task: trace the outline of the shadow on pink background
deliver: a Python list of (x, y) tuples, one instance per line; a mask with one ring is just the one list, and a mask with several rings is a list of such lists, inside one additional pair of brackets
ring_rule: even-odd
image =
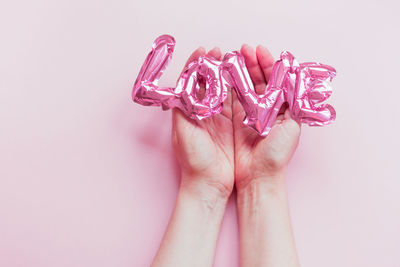
[[(130, 98), (131, 88), (141, 65), (155, 37), (164, 33), (172, 34), (177, 41), (174, 57), (161, 83), (173, 86), (188, 55), (200, 44), (210, 49), (218, 45), (225, 51), (237, 50), (244, 41), (252, 45), (263, 44), (277, 57), (282, 50), (288, 49), (301, 61), (319, 61), (336, 67), (338, 75), (334, 82), (334, 93), (330, 100), (338, 112), (338, 119), (333, 125), (322, 128), (303, 127), (301, 142), (289, 168), (288, 183), (292, 220), (302, 266), (400, 267), (399, 251), (400, 233), (400, 176), (398, 172), (399, 147), (399, 87), (397, 83), (400, 41), (397, 33), (400, 26), (396, 1), (255, 1), (204, 1), (195, 3), (172, 1), (38, 1), (9, 1), (0, 6), (0, 267), (26, 267), (149, 266), (161, 239), (173, 207), (179, 183), (179, 171), (170, 142), (170, 112), (134, 104)], [(238, 238), (234, 195), (228, 205), (220, 236), (215, 266), (238, 266)]]

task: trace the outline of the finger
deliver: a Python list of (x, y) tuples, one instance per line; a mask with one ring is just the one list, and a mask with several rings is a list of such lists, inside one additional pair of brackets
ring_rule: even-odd
[(177, 124), (178, 126), (179, 120), (181, 120), (182, 118), (186, 118), (186, 116), (183, 112), (183, 111), (178, 108), (173, 108), (172, 111), (172, 116), (173, 128), (175, 128)]
[(182, 111), (177, 108), (173, 108), (172, 111), (172, 125), (171, 134), (172, 142), (175, 148), (176, 145), (179, 145), (179, 140), (181, 139), (181, 135), (179, 134), (183, 131), (182, 130), (188, 122), (185, 121), (187, 120), (186, 118)]
[(221, 112), (221, 114), (228, 118), (228, 119), (232, 119), (233, 115), (233, 92), (234, 90), (230, 87), (227, 88), (227, 93), (225, 101), (223, 103), (223, 108)]
[(198, 59), (199, 57), (204, 55), (206, 51), (204, 47), (200, 47), (196, 49), (189, 57), (185, 64), (184, 68), (185, 68), (192, 62)]
[(213, 49), (207, 52), (207, 56), (208, 56), (215, 59), (220, 60), (222, 56), (222, 55), (221, 51), (219, 47), (214, 47)]
[(191, 54), (186, 62), (182, 71), (180, 75), (181, 76), (184, 71), (190, 63), (198, 59), (199, 57), (204, 55), (206, 51), (204, 47), (199, 47)]
[(256, 93), (260, 94), (264, 93), (264, 88), (265, 90), (266, 83), (263, 72), (262, 71), (257, 60), (257, 58), (253, 48), (246, 44), (244, 44), (241, 49), (241, 53), (244, 57), (247, 69), (252, 80), (255, 88)]
[(198, 121), (191, 119), (187, 116), (185, 115), (183, 111), (178, 108), (173, 108), (172, 111), (172, 132), (178, 131), (179, 133), (182, 129), (186, 129), (196, 127)]
[(274, 125), (282, 123), (284, 120), (284, 114), (278, 114), (274, 123)]
[[(219, 60), (222, 56), (221, 51), (218, 47), (214, 47), (214, 48), (208, 51), (206, 55), (207, 56), (213, 59), (215, 59)], [(201, 101), (204, 98), (205, 94), (205, 89), (206, 87), (205, 80), (200, 80), (199, 85), (200, 85), (200, 89), (198, 93), (198, 97)]]
[(265, 78), (267, 84), (271, 75), (272, 69), (274, 64), (274, 60), (271, 54), (268, 49), (260, 45), (258, 47), (257, 45), (256, 52), (257, 60), (261, 68)]
[(291, 114), (291, 112), (289, 108), (287, 108), (284, 113), (284, 121), (287, 122), (289, 121), (294, 122), (300, 127), (301, 127), (301, 123), (293, 118)]
[(291, 119), (291, 117), (290, 110), (288, 109), (286, 109), (284, 113), (284, 118), (287, 119)]
[(277, 124), (281, 123), (285, 120), (285, 116), (288, 116), (286, 115), (285, 115), (288, 109), (288, 104), (285, 102), (280, 108), (280, 110), (278, 111), (276, 119), (274, 125)]
[(284, 118), (282, 122), (282, 125), (283, 123), (285, 127), (290, 127), (286, 129), (288, 129), (291, 131), (299, 131), (300, 133), (301, 127), (301, 123), (293, 118), (289, 109), (286, 109), (286, 110), (284, 114)]
[[(223, 104), (223, 108), (221, 112), (221, 114), (229, 119), (232, 119), (232, 89), (230, 88), (228, 88), (226, 98)], [(222, 53), (219, 47), (215, 47), (207, 53), (207, 55), (217, 60), (221, 60), (222, 58)]]
[(279, 113), (278, 111), (279, 116), (280, 114), (284, 114), (287, 108), (288, 110), (289, 106), (287, 102), (285, 102), (285, 104), (284, 102), (280, 108)]
[[(173, 108), (172, 113), (173, 129), (179, 128), (178, 124), (179, 125), (183, 124), (186, 125), (193, 123), (193, 121), (186, 117), (184, 113), (180, 110), (177, 108)], [(201, 56), (203, 56), (206, 52), (206, 51), (204, 47), (199, 47), (191, 54), (186, 62), (184, 67), (180, 75), (180, 77), (190, 63), (196, 60)]]

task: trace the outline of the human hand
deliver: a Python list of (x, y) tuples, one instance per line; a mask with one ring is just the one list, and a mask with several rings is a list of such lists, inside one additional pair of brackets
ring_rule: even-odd
[[(199, 192), (211, 190), (216, 192), (226, 198), (230, 195), (234, 184), (234, 148), (233, 133), (231, 99), (231, 93), (229, 92), (221, 113), (200, 121), (196, 121), (186, 117), (183, 112), (176, 108), (173, 111), (172, 141), (178, 159), (181, 166), (182, 174), (181, 186)], [(187, 62), (184, 69), (191, 62), (205, 54), (205, 49), (201, 47), (192, 53)], [(220, 49), (216, 47), (208, 52), (207, 55), (216, 59), (220, 60), (222, 56)], [(204, 85), (200, 91), (204, 91)]]
[[(172, 141), (181, 169), (181, 184), (175, 207), (163, 239), (152, 265), (153, 267), (164, 266), (212, 266), (213, 264), (218, 235), (228, 199), (233, 188), (234, 182), (234, 150), (231, 99), (232, 94), (228, 93), (222, 112), (211, 117), (199, 121), (190, 119), (180, 110), (176, 108), (172, 110)], [(205, 50), (201, 47), (194, 51), (187, 61), (184, 70), (188, 64), (206, 54)], [(207, 55), (219, 60), (222, 56), (219, 48), (213, 48)], [(205, 93), (205, 86), (200, 86), (199, 99)]]
[[(245, 113), (237, 97), (233, 93), (232, 103), (234, 134), (235, 152), (235, 177), (238, 190), (245, 187), (254, 180), (261, 180), (271, 182), (284, 177), (284, 173), (287, 165), (291, 158), (298, 144), (300, 133), (300, 126), (296, 121), (291, 118), (290, 113), (286, 106), (282, 106), (274, 125), (267, 137), (261, 137), (253, 130), (243, 124)], [(258, 46), (255, 52), (249, 45), (242, 45), (241, 52), (245, 59), (246, 66), (255, 87), (256, 93), (263, 94), (271, 73), (274, 61), (268, 50), (262, 46)]]
[[(285, 190), (280, 186), (277, 194), (264, 194), (269, 187), (268, 183), (262, 183), (255, 187), (245, 187), (252, 181), (262, 180), (267, 181), (282, 180), (285, 168), (297, 145), (300, 132), (300, 125), (290, 118), (290, 113), (283, 108), (268, 136), (264, 138), (243, 124), (244, 110), (235, 95), (229, 91), (221, 113), (200, 121), (190, 120), (178, 109), (173, 109), (173, 119), (172, 140), (182, 171), (182, 180), (175, 208), (161, 245), (152, 266), (185, 266), (196, 263), (196, 266), (212, 266), (219, 231), (228, 198), (232, 190), (235, 178), (238, 191), (238, 210), (241, 245), (240, 254), (241, 266), (299, 266), (290, 226)], [(248, 70), (259, 94), (268, 81), (273, 62), (271, 55), (265, 49), (258, 47), (257, 56), (249, 46), (243, 46), (241, 51), (244, 56)], [(186, 65), (205, 53), (204, 48), (198, 48), (190, 57)], [(221, 52), (216, 48), (206, 54), (220, 60)]]
[[(237, 97), (233, 93), (232, 100), (235, 152), (235, 179), (237, 191), (237, 201), (239, 224), (240, 246), (240, 266), (283, 266), (298, 267), (299, 263), (291, 227), (285, 182), (285, 169), (297, 146), (300, 134), (300, 126), (291, 116), (287, 106), (283, 105), (269, 134), (265, 137), (259, 136), (257, 132), (243, 124), (245, 113)], [(255, 52), (249, 45), (243, 45), (241, 51), (257, 94), (262, 94), (270, 77), (274, 61), (271, 55), (266, 48), (258, 46)]]

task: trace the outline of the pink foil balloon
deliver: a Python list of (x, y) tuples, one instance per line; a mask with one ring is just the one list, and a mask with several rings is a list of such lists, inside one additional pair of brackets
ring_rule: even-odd
[[(329, 66), (318, 63), (298, 63), (292, 54), (286, 51), (282, 52), (279, 60), (275, 62), (269, 82), (263, 95), (256, 94), (242, 55), (236, 51), (227, 53), (221, 61), (204, 56), (189, 64), (179, 79), (176, 88), (158, 86), (158, 81), (171, 59), (175, 43), (174, 37), (167, 35), (162, 35), (155, 40), (151, 51), (148, 55), (140, 71), (133, 88), (132, 96), (134, 101), (142, 105), (161, 106), (164, 110), (176, 107), (180, 109), (190, 118), (200, 120), (212, 116), (221, 112), (229, 87), (234, 88), (246, 114), (244, 123), (258, 132), (261, 136), (266, 136), (269, 132), (283, 103), (288, 103), (292, 118), (299, 122), (305, 123), (311, 126), (320, 126), (328, 124), (335, 120), (336, 114), (334, 108), (328, 104), (322, 104), (333, 92), (329, 84), (336, 75), (335, 69)], [(199, 99), (200, 81), (204, 81), (206, 85), (205, 98)]]

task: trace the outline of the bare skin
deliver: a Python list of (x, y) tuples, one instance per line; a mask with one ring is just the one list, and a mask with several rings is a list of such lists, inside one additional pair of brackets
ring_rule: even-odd
[[(290, 114), (282, 108), (270, 133), (265, 139), (243, 124), (244, 112), (235, 94), (230, 92), (225, 102), (222, 113), (200, 121), (189, 120), (180, 110), (173, 109), (173, 119), (172, 140), (181, 168), (182, 178), (176, 205), (160, 247), (151, 266), (212, 266), (220, 227), (228, 199), (235, 184), (238, 192), (237, 201), (238, 205), (240, 240), (240, 266), (281, 266), (290, 267), (299, 266), (291, 228), (285, 184), (285, 170), (297, 146), (300, 133), (300, 126), (290, 118)], [(268, 50), (259, 46), (256, 51), (244, 44), (241, 50), (257, 93), (261, 93), (268, 81), (274, 61)], [(197, 48), (189, 58), (185, 66), (207, 52), (203, 48)], [(222, 55), (218, 48), (214, 48), (206, 54), (220, 60)]]
[[(176, 267), (185, 266), (212, 266), (220, 227), (228, 198), (232, 191), (234, 184), (234, 153), (231, 96), (229, 95), (222, 113), (200, 121), (194, 121), (188, 118), (179, 109), (174, 109), (172, 115), (173, 119), (172, 140), (181, 168), (181, 183), (176, 205), (161, 245), (152, 266), (172, 266)], [(186, 65), (206, 53), (202, 47), (193, 52), (187, 61)], [(221, 51), (217, 47), (206, 54), (217, 59), (221, 59)]]
[[(260, 266), (276, 267), (287, 266), (299, 266), (290, 221), (285, 182), (285, 174), (286, 168), (298, 144), (300, 133), (300, 125), (290, 117), (288, 110), (283, 106), (269, 135), (263, 138), (243, 124), (244, 112), (235, 95), (232, 102), (233, 112), (234, 140), (235, 148), (235, 178), (237, 190), (237, 203), (239, 219), (240, 247), (240, 266)], [(261, 95), (268, 81), (274, 60), (266, 48), (258, 46), (255, 53), (249, 45), (243, 45), (241, 50), (257, 93)]]

